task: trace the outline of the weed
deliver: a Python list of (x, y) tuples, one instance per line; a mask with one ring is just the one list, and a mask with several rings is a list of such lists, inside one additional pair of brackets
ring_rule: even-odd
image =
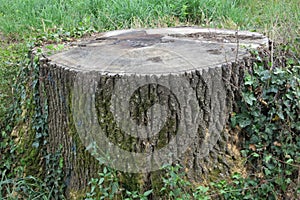
[(126, 189), (121, 186), (119, 178), (118, 171), (109, 167), (104, 167), (102, 171), (102, 172), (99, 173), (99, 178), (92, 178), (89, 184), (91, 185), (91, 190), (86, 195), (86, 200), (103, 199), (121, 199), (130, 200), (137, 199), (146, 200), (148, 196), (152, 193), (152, 190), (150, 190), (140, 193), (142, 192), (136, 191), (130, 191)]

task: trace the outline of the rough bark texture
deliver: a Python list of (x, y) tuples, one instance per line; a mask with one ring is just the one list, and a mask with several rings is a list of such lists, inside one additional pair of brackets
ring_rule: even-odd
[[(236, 102), (239, 97), (239, 89), (243, 81), (243, 73), (248, 64), (248, 48), (256, 48), (267, 43), (266, 38), (256, 33), (194, 28), (166, 28), (168, 29), (130, 30), (109, 32), (69, 46), (66, 50), (41, 60), (41, 75), (44, 79), (49, 113), (49, 151), (54, 152), (61, 146), (64, 160), (65, 181), (67, 185), (67, 196), (77, 198), (80, 192), (85, 189), (90, 178), (95, 177), (101, 166), (86, 148), (93, 141), (110, 155), (110, 165), (124, 171), (123, 175), (124, 183), (133, 185), (137, 184), (146, 189), (159, 187), (157, 180), (158, 172), (152, 172), (162, 164), (174, 161), (182, 164), (191, 179), (200, 182), (224, 176), (228, 176), (236, 165), (238, 154), (236, 149), (237, 137), (229, 128), (229, 116), (237, 107)], [(106, 140), (97, 136), (98, 132), (104, 133)], [(118, 147), (112, 149), (106, 141)], [(136, 158), (129, 157), (134, 151)], [(171, 151), (174, 155), (166, 156)], [(132, 174), (132, 172), (143, 172), (138, 174)], [(125, 166), (119, 163), (130, 163)]]

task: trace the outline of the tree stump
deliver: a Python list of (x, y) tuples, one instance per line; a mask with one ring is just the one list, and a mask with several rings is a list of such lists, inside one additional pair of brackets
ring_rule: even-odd
[(267, 44), (267, 38), (257, 33), (189, 27), (178, 28), (123, 30), (104, 33), (65, 46), (64, 50), (39, 60), (41, 64), (40, 72), (43, 77), (48, 105), (48, 124), (49, 128), (48, 151), (55, 152), (60, 146), (64, 160), (64, 171), (68, 197), (74, 197), (86, 188), (91, 177), (95, 177), (100, 168), (99, 159), (102, 163), (127, 174), (128, 183), (135, 177), (137, 183), (155, 187), (154, 175), (164, 164), (179, 163), (184, 166), (190, 178), (196, 181), (202, 181), (212, 176), (228, 176), (234, 167), (237, 154), (234, 150), (236, 139), (231, 133), (228, 124), (230, 114), (237, 107), (236, 102), (239, 97), (239, 89), (242, 84), (244, 68), (248, 65), (249, 50)]

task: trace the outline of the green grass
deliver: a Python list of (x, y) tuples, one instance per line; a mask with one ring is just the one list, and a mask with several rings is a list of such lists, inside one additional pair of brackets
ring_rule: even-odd
[(98, 31), (136, 27), (147, 27), (166, 26), (182, 24), (196, 24), (206, 26), (233, 28), (239, 27), (243, 29), (247, 29), (263, 31), (270, 30), (277, 21), (277, 24), (291, 20), (297, 26), (300, 19), (298, 12), (300, 8), (298, 0), (285, 0), (281, 1), (271, 0), (188, 0), (116, 0), (112, 1), (96, 0), (71, 0), (67, 1), (55, 0), (0, 0), (0, 28), (1, 32), (12, 35), (17, 38), (29, 37), (33, 34), (37, 34), (58, 28), (62, 28), (69, 31), (75, 28), (82, 26), (86, 28), (93, 28)]

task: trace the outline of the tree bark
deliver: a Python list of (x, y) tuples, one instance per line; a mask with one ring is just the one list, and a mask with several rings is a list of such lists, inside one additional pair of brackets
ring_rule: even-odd
[(235, 104), (239, 97), (239, 90), (243, 82), (244, 69), (249, 65), (249, 49), (267, 45), (267, 39), (260, 34), (248, 32), (184, 27), (180, 28), (150, 29), (114, 31), (100, 34), (66, 46), (63, 51), (41, 59), (41, 75), (44, 81), (49, 114), (48, 121), (49, 131), (48, 150), (54, 153), (61, 145), (64, 158), (64, 171), (68, 197), (77, 198), (80, 192), (84, 191), (90, 179), (96, 176), (101, 166), (96, 158), (101, 158), (102, 163), (124, 172), (125, 182), (139, 183), (144, 188), (155, 188), (157, 171), (165, 164), (178, 163), (182, 164), (191, 179), (198, 182), (228, 176), (233, 170), (238, 156), (237, 147), (238, 138), (229, 127), (229, 118), (231, 113), (239, 107)]

